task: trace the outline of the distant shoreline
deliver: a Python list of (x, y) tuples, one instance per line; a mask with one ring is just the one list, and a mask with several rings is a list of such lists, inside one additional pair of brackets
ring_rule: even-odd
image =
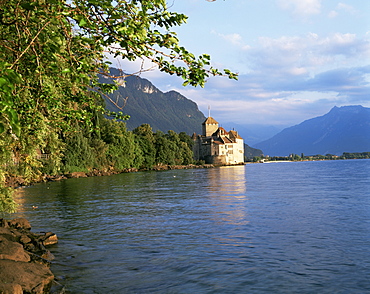
[(370, 159), (370, 158), (337, 158), (335, 159), (312, 159), (294, 160), (262, 160), (255, 162), (246, 162), (246, 164), (265, 163), (286, 163), (303, 162), (308, 162), (327, 161), (334, 161), (353, 160), (363, 160)]

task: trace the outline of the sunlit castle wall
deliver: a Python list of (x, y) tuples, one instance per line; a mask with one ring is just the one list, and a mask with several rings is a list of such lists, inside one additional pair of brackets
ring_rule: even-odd
[(202, 127), (202, 131), (203, 131), (202, 135), (207, 137), (212, 136), (212, 134), (216, 132), (219, 126), (218, 122), (214, 119), (211, 117), (209, 117), (203, 122)]

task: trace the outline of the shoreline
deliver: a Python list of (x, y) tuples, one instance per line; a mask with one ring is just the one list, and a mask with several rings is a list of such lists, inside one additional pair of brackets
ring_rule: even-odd
[(165, 165), (155, 166), (151, 168), (140, 169), (134, 168), (129, 168), (121, 170), (117, 170), (113, 168), (104, 169), (102, 170), (94, 169), (88, 172), (74, 172), (63, 174), (54, 175), (42, 174), (39, 178), (29, 182), (25, 181), (23, 177), (19, 176), (10, 176), (6, 177), (6, 187), (17, 188), (29, 186), (39, 183), (54, 182), (68, 179), (73, 178), (81, 178), (103, 176), (109, 176), (118, 174), (135, 172), (152, 171), (163, 171), (167, 170), (188, 169), (200, 169), (220, 167), (218, 165), (208, 164), (197, 165), (193, 164), (188, 165)]

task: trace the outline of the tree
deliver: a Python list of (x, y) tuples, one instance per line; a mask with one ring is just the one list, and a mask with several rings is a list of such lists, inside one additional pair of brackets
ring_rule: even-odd
[(148, 124), (142, 124), (142, 125), (134, 129), (133, 132), (136, 136), (135, 136), (137, 144), (139, 145), (142, 152), (143, 158), (142, 162), (139, 166), (139, 168), (152, 168), (155, 164), (156, 151), (155, 146), (155, 138), (150, 125)]
[(159, 165), (175, 165), (177, 156), (176, 152), (178, 148), (174, 142), (170, 140), (169, 139), (163, 132), (159, 131), (158, 130), (155, 134), (156, 142), (155, 140), (156, 156), (156, 164)]
[[(117, 86), (98, 83), (97, 73), (108, 75), (109, 62), (105, 56), (106, 52), (129, 61), (148, 59), (158, 66), (161, 71), (182, 77), (185, 85), (199, 86), (203, 87), (208, 77), (214, 75), (225, 75), (235, 80), (238, 76), (228, 70), (220, 71), (210, 66), (210, 57), (206, 54), (197, 57), (181, 46), (175, 32), (171, 28), (182, 24), (188, 19), (185, 15), (168, 11), (165, 0), (67, 0), (0, 0), (0, 153), (0, 188), (6, 190), (4, 183), (6, 177), (10, 175), (8, 168), (15, 160), (20, 168), (13, 167), (15, 175), (26, 175), (29, 180), (40, 175), (40, 162), (37, 158), (37, 150), (53, 148), (58, 157), (54, 160), (61, 162), (64, 138), (78, 131), (82, 123), (90, 132), (95, 129), (94, 117), (97, 112), (106, 112), (98, 94), (110, 93)], [(4, 209), (12, 210), (13, 205), (6, 205)], [(122, 113), (119, 118), (129, 118)], [(9, 203), (8, 199), (3, 203)]]
[(108, 148), (106, 155), (109, 166), (117, 169), (122, 170), (126, 168), (139, 167), (135, 164), (139, 161), (142, 161), (137, 157), (140, 157), (142, 153), (138, 146), (135, 142), (135, 138), (132, 132), (127, 131), (126, 126), (124, 122), (117, 122), (110, 120), (103, 120), (104, 124), (101, 128), (101, 137), (103, 141), (107, 144)]

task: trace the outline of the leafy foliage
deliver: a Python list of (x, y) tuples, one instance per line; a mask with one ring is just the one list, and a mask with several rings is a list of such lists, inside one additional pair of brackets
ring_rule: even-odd
[[(110, 93), (118, 87), (114, 84), (102, 84), (98, 82), (97, 73), (108, 75), (109, 62), (105, 57), (106, 52), (130, 61), (138, 59), (149, 59), (158, 66), (161, 71), (180, 76), (184, 79), (184, 84), (204, 86), (206, 79), (212, 75), (225, 75), (232, 79), (237, 76), (227, 70), (222, 72), (210, 66), (209, 56), (205, 54), (197, 57), (180, 45), (176, 33), (172, 32), (171, 28), (182, 24), (187, 20), (185, 15), (167, 11), (166, 0), (74, 0), (70, 1), (60, 0), (0, 0), (0, 116), (1, 180), (11, 175), (24, 177), (27, 182), (41, 176), (42, 172), (61, 172), (67, 170), (88, 169), (107, 165), (109, 161), (120, 165), (118, 158), (114, 156), (115, 148), (105, 142), (98, 128), (103, 127), (101, 113), (107, 113), (99, 95)], [(122, 130), (114, 134), (115, 140), (126, 142), (125, 148), (132, 148), (132, 134), (126, 136)], [(123, 164), (143, 164), (142, 159), (138, 156), (133, 160), (137, 163), (127, 162)], [(49, 159), (52, 163), (40, 159), (41, 154), (50, 154)], [(126, 114), (114, 114), (116, 118), (127, 119)], [(0, 203), (10, 203), (6, 195)], [(4, 205), (0, 209), (11, 208), (12, 205)], [(108, 152), (110, 157), (98, 156)]]

